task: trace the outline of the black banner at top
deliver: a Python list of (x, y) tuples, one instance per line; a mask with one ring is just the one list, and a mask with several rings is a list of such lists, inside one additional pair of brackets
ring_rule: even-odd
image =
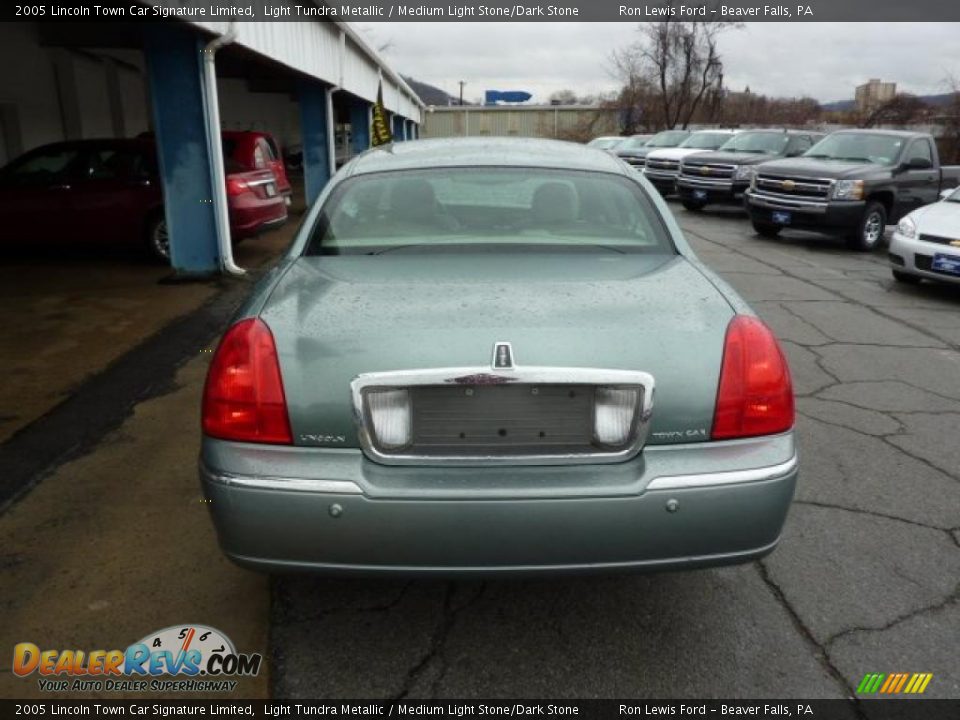
[(232, 700), (228, 699), (160, 700), (145, 697), (125, 700), (0, 700), (0, 718), (105, 717), (166, 718), (194, 717), (209, 718), (327, 718), (331, 717), (378, 718), (500, 718), (572, 718), (586, 720), (671, 718), (677, 720), (752, 718), (760, 720), (956, 720), (960, 711), (960, 700), (677, 700), (562, 700), (558, 699), (490, 700), (376, 700), (370, 699)]
[(749, 22), (893, 22), (960, 22), (960, 3), (955, 0), (807, 0), (710, 0), (706, 2), (695, 0), (455, 0), (348, 0), (322, 2), (313, 0), (56, 0), (52, 2), (3, 3), (0, 13), (3, 20), (40, 21), (151, 21), (175, 18), (197, 21), (334, 21), (389, 22), (425, 21), (446, 22), (653, 22), (658, 20)]

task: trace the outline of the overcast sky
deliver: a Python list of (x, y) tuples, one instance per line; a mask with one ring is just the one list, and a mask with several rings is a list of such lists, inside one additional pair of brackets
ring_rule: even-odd
[[(381, 54), (400, 72), (437, 86), (456, 96), (460, 79), (466, 81), (465, 100), (479, 100), (486, 89), (530, 91), (536, 101), (546, 101), (552, 91), (569, 88), (581, 95), (613, 90), (616, 85), (607, 68), (610, 50), (636, 41), (637, 23), (423, 23), (375, 23), (355, 25), (374, 47), (388, 46)], [(720, 45), (725, 67), (725, 85), (737, 91), (748, 85), (753, 92), (786, 97), (808, 95), (825, 102), (852, 98), (855, 86), (874, 76), (897, 82), (900, 91), (922, 94), (945, 93), (944, 79), (948, 72), (960, 77), (960, 23), (756, 23), (724, 33)]]

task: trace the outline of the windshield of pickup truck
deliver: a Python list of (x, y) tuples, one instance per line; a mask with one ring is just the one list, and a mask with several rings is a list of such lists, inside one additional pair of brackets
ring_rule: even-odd
[(788, 134), (781, 132), (744, 132), (734, 136), (721, 146), (718, 150), (723, 151), (762, 154), (768, 153), (777, 154), (783, 151), (790, 139)]
[(534, 168), (454, 167), (377, 173), (355, 176), (340, 183), (324, 204), (311, 235), (306, 255), (374, 254), (411, 249), (445, 251), (510, 246), (515, 247), (602, 250), (626, 253), (675, 253), (658, 212), (642, 188), (628, 178), (614, 174)]
[(661, 132), (653, 136), (648, 142), (646, 147), (653, 148), (666, 148), (675, 147), (688, 137), (691, 134), (687, 131), (670, 130)]
[(732, 134), (728, 133), (697, 132), (690, 135), (684, 142), (679, 145), (680, 148), (707, 149), (716, 149), (732, 138)]
[(650, 136), (638, 136), (629, 138), (622, 143), (617, 148), (618, 151), (627, 150), (634, 150), (639, 149), (647, 145), (651, 138)]
[(808, 158), (888, 165), (894, 164), (899, 156), (905, 142), (904, 138), (889, 135), (869, 133), (835, 133), (826, 137), (807, 151), (803, 156)]

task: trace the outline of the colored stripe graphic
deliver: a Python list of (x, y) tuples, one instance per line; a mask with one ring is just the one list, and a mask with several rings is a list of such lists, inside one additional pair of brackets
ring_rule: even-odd
[(875, 693), (888, 694), (923, 694), (933, 677), (932, 673), (867, 673), (863, 677), (856, 690), (856, 694), (871, 694)]

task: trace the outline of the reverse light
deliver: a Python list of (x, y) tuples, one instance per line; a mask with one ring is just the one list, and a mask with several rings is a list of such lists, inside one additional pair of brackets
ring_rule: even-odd
[(848, 200), (862, 200), (864, 197), (864, 180), (839, 180), (834, 184), (832, 195), (833, 199)]
[(625, 445), (630, 438), (640, 398), (640, 389), (636, 387), (599, 387), (595, 390), (594, 401), (594, 438), (600, 444), (613, 447)]
[(731, 321), (727, 329), (712, 434), (712, 439), (726, 439), (779, 433), (790, 429), (794, 423), (794, 398), (791, 377), (786, 359), (772, 331), (760, 320), (751, 316), (737, 315)]
[(409, 445), (412, 439), (411, 405), (409, 391), (405, 389), (377, 389), (366, 391), (366, 402), (377, 446), (385, 450), (397, 450)]
[(204, 389), (202, 408), (202, 428), (206, 435), (221, 439), (255, 443), (292, 444), (292, 439), (277, 353), (273, 336), (267, 325), (258, 318), (248, 318), (233, 325), (224, 336), (215, 353), (209, 369)]
[(897, 232), (901, 235), (907, 238), (916, 238), (916, 224), (909, 215), (902, 218), (897, 227)]

